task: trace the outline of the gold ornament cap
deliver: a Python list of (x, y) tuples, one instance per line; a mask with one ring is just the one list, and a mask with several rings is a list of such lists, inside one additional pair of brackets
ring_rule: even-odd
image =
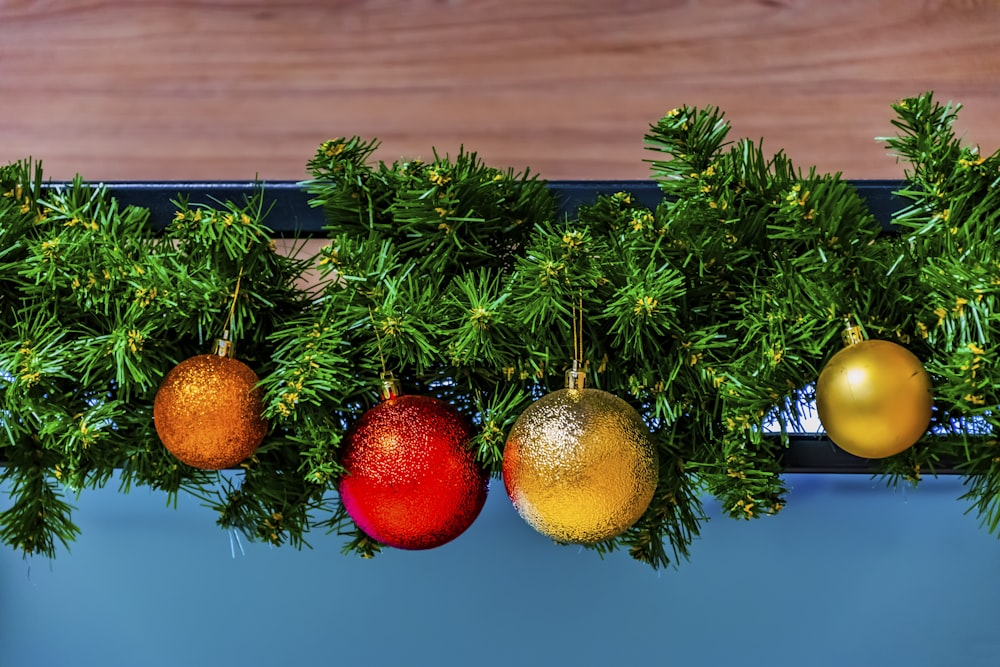
[(585, 371), (578, 360), (573, 360), (571, 366), (565, 373), (565, 388), (570, 389), (581, 390), (586, 388), (586, 378)]
[(234, 344), (229, 338), (228, 331), (223, 334), (222, 338), (216, 339), (214, 343), (213, 350), (214, 354), (221, 357), (234, 358), (235, 354)]
[(382, 401), (387, 401), (402, 395), (402, 383), (390, 373), (388, 374), (383, 374), (380, 379), (380, 397)]
[(844, 346), (846, 347), (860, 343), (866, 340), (862, 327), (858, 324), (854, 324), (850, 316), (844, 317), (845, 327), (841, 335)]

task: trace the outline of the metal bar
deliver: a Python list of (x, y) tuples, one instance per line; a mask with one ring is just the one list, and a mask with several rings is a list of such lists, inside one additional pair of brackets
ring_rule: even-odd
[[(182, 196), (192, 203), (210, 204), (221, 201), (242, 201), (262, 186), (265, 210), (270, 210), (265, 223), (279, 236), (309, 236), (323, 233), (324, 222), (321, 210), (310, 205), (308, 195), (296, 181), (280, 181), (257, 183), (250, 181), (212, 181), (198, 182), (167, 181), (163, 182), (106, 182), (109, 194), (122, 204), (142, 207), (150, 210), (150, 221), (155, 229), (162, 229), (169, 224), (177, 210), (173, 202)], [(558, 214), (573, 216), (581, 204), (592, 203), (600, 194), (611, 194), (621, 191), (630, 192), (641, 203), (652, 208), (662, 201), (663, 196), (657, 184), (652, 181), (618, 180), (596, 181), (550, 181), (549, 186), (559, 202)], [(904, 202), (893, 194), (903, 185), (900, 181), (873, 181), (851, 181), (883, 227), (890, 230), (892, 213), (903, 207)]]

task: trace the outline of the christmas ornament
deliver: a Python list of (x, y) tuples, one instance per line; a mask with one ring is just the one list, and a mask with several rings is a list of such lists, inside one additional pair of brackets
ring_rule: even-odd
[(502, 465), (506, 491), (520, 516), (539, 532), (559, 542), (594, 543), (620, 535), (639, 519), (652, 499), (658, 479), (658, 460), (647, 427), (633, 408), (623, 400), (607, 392), (586, 387), (577, 361), (567, 375), (566, 388), (550, 393), (533, 403), (521, 414), (508, 435)]
[(382, 402), (365, 412), (346, 434), (342, 464), (347, 471), (340, 481), (339, 492), (346, 511), (364, 533), (381, 543), (401, 549), (428, 549), (447, 543), (465, 531), (478, 516), (486, 500), (489, 477), (468, 447), (471, 431), (469, 423), (451, 405), (430, 396), (401, 395), (398, 381), (390, 378), (383, 382)]
[(269, 427), (262, 415), (262, 395), (257, 385), (258, 377), (248, 366), (232, 357), (232, 345), (227, 339), (216, 341), (216, 353), (193, 356), (174, 367), (163, 380), (154, 399), (154, 424), (161, 441), (176, 458), (193, 467), (215, 470), (233, 467), (251, 455), (260, 444)]
[(849, 325), (843, 335), (845, 347), (833, 356), (820, 374), (816, 388), (816, 402), (819, 418), (829, 438), (843, 450), (860, 457), (873, 459), (887, 457), (901, 452), (914, 444), (926, 431), (930, 423), (933, 401), (931, 380), (919, 359), (904, 347), (886, 340), (864, 340), (860, 327)]

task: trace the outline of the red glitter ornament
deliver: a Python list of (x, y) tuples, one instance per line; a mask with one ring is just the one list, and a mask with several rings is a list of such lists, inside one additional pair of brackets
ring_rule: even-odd
[(340, 497), (348, 513), (362, 531), (382, 544), (408, 550), (435, 548), (450, 541), (466, 530), (478, 516), (486, 500), (489, 477), (468, 447), (472, 429), (466, 419), (447, 403), (431, 397), (399, 394), (399, 384), (388, 380), (383, 392), (383, 401), (363, 414), (346, 435), (342, 463), (347, 471), (339, 485)]

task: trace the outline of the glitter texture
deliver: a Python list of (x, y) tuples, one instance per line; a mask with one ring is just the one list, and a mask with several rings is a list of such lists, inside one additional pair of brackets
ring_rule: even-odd
[(832, 357), (818, 378), (816, 389), (817, 413), (829, 438), (847, 452), (865, 458), (882, 458), (902, 452), (919, 440), (928, 429), (932, 415), (933, 391), (930, 377), (917, 357), (904, 347), (887, 340), (869, 340), (847, 346)]
[(259, 446), (269, 426), (261, 416), (262, 410), (261, 391), (255, 386), (259, 378), (248, 366), (238, 360), (213, 354), (206, 354), (187, 359), (171, 370), (160, 385), (154, 401), (154, 421), (157, 433), (165, 446), (179, 460), (193, 467), (216, 470), (235, 466), (249, 456)]
[(622, 399), (598, 389), (561, 389), (542, 397), (523, 412), (511, 429), (504, 451), (503, 476), (507, 493), (521, 517), (539, 532), (559, 542), (592, 543), (611, 538), (622, 533), (638, 520), (650, 503), (657, 484), (658, 462), (648, 429), (634, 409)]
[(366, 412), (346, 435), (342, 462), (347, 472), (340, 482), (339, 491), (346, 510), (362, 531), (380, 543), (402, 549), (426, 549), (439, 546), (454, 539), (468, 528), (478, 516), (486, 500), (488, 476), (467, 446), (472, 431), (466, 420), (447, 403), (430, 397), (404, 395), (384, 401)]

